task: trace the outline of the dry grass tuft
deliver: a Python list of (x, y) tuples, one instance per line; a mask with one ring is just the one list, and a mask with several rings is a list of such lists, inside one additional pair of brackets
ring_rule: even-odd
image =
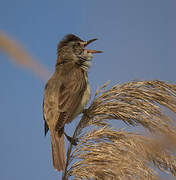
[(162, 145), (148, 138), (132, 133), (125, 132), (121, 130), (119, 132), (107, 127), (105, 127), (100, 129), (92, 131), (85, 135), (81, 138), (80, 143), (74, 150), (72, 156), (73, 159), (77, 159), (78, 161), (72, 165), (70, 175), (75, 175), (75, 179), (90, 179), (88, 178), (98, 179), (158, 179), (154, 170), (148, 164), (153, 162), (153, 164), (157, 167), (162, 170), (166, 171), (169, 169), (176, 176), (176, 161), (173, 155), (165, 149), (164, 149)]
[[(106, 84), (101, 89), (97, 91), (96, 96), (92, 103), (80, 121), (76, 129), (73, 138), (79, 138), (79, 143), (74, 149), (71, 144), (67, 153), (67, 160), (66, 169), (63, 175), (63, 179), (68, 179), (69, 176), (74, 176), (75, 179), (117, 179), (124, 180), (142, 179), (146, 180), (153, 179), (158, 179), (158, 175), (153, 169), (157, 168), (165, 172), (170, 172), (174, 177), (176, 174), (176, 161), (174, 156), (176, 141), (174, 121), (169, 116), (164, 113), (163, 107), (166, 108), (175, 113), (176, 111), (176, 85), (168, 84), (158, 80), (154, 81), (139, 81), (126, 83), (122, 85), (114, 85), (110, 90), (105, 90)], [(134, 133), (129, 133), (122, 130), (115, 130), (110, 123), (109, 120), (121, 120), (130, 126), (135, 126), (140, 125), (147, 129), (153, 134), (157, 135), (156, 139), (147, 137)], [(84, 131), (85, 127), (87, 132)]]
[(41, 64), (40, 64), (23, 49), (21, 45), (10, 38), (2, 32), (0, 32), (0, 51), (1, 51), (10, 57), (10, 60), (15, 60), (13, 61), (17, 64), (19, 64), (26, 68), (30, 70), (35, 74), (41, 78), (43, 80), (47, 80), (50, 74), (48, 70)]

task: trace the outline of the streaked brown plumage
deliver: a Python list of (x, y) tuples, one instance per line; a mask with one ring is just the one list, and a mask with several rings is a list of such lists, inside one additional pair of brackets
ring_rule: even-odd
[(90, 50), (86, 50), (85, 46), (92, 42), (96, 40), (84, 41), (72, 34), (68, 34), (70, 35), (65, 36), (58, 46), (58, 56), (56, 64), (54, 73), (47, 83), (45, 87), (43, 109), (43, 113), (45, 121), (45, 136), (48, 130), (50, 131), (52, 150), (53, 165), (56, 170), (61, 171), (65, 169), (65, 154), (64, 131), (64, 127), (66, 123), (70, 123), (78, 114), (82, 112), (90, 97), (90, 89), (87, 76), (87, 72), (90, 65), (90, 60), (93, 58), (92, 53), (99, 53), (102, 51)]

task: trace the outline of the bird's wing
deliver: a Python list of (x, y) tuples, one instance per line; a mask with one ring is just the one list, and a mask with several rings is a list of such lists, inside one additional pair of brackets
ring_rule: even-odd
[(62, 73), (62, 68), (57, 75), (53, 75), (46, 85), (45, 88), (44, 100), (43, 107), (43, 112), (45, 123), (45, 135), (48, 131), (48, 127), (55, 126), (58, 130), (63, 128), (65, 124), (66, 123), (72, 121), (74, 117), (73, 116), (78, 107), (81, 102), (83, 94), (87, 86), (87, 83), (82, 70), (79, 68), (73, 68), (66, 74)]
[(44, 99), (43, 101), (43, 112), (44, 126), (44, 133), (45, 137), (46, 135), (49, 130), (48, 124), (47, 123), (45, 119), (44, 110)]
[(55, 127), (57, 123), (60, 112), (58, 110), (58, 94), (61, 83), (59, 79), (53, 73), (53, 75), (48, 81), (45, 86), (44, 94), (43, 109), (43, 115), (45, 122), (44, 128), (45, 132), (45, 136), (47, 132)]
[(57, 128), (62, 128), (66, 122), (69, 122), (73, 120), (73, 115), (81, 102), (83, 94), (86, 88), (87, 84), (85, 77), (82, 70), (79, 68), (73, 68), (67, 75), (67, 80), (62, 82), (62, 83), (59, 90), (58, 97), (58, 108), (61, 113), (60, 114), (58, 119)]

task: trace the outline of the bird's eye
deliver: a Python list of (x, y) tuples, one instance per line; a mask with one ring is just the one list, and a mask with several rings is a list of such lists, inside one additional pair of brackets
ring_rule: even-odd
[(80, 46), (82, 44), (79, 42), (77, 42), (77, 45)]

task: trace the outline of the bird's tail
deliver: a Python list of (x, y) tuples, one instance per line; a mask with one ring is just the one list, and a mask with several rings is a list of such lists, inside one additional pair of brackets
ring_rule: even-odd
[(54, 130), (54, 131), (51, 132), (51, 138), (52, 154), (52, 159), (54, 168), (58, 171), (62, 171), (65, 170), (65, 148), (64, 133), (63, 133), (60, 135), (58, 135), (58, 132)]

